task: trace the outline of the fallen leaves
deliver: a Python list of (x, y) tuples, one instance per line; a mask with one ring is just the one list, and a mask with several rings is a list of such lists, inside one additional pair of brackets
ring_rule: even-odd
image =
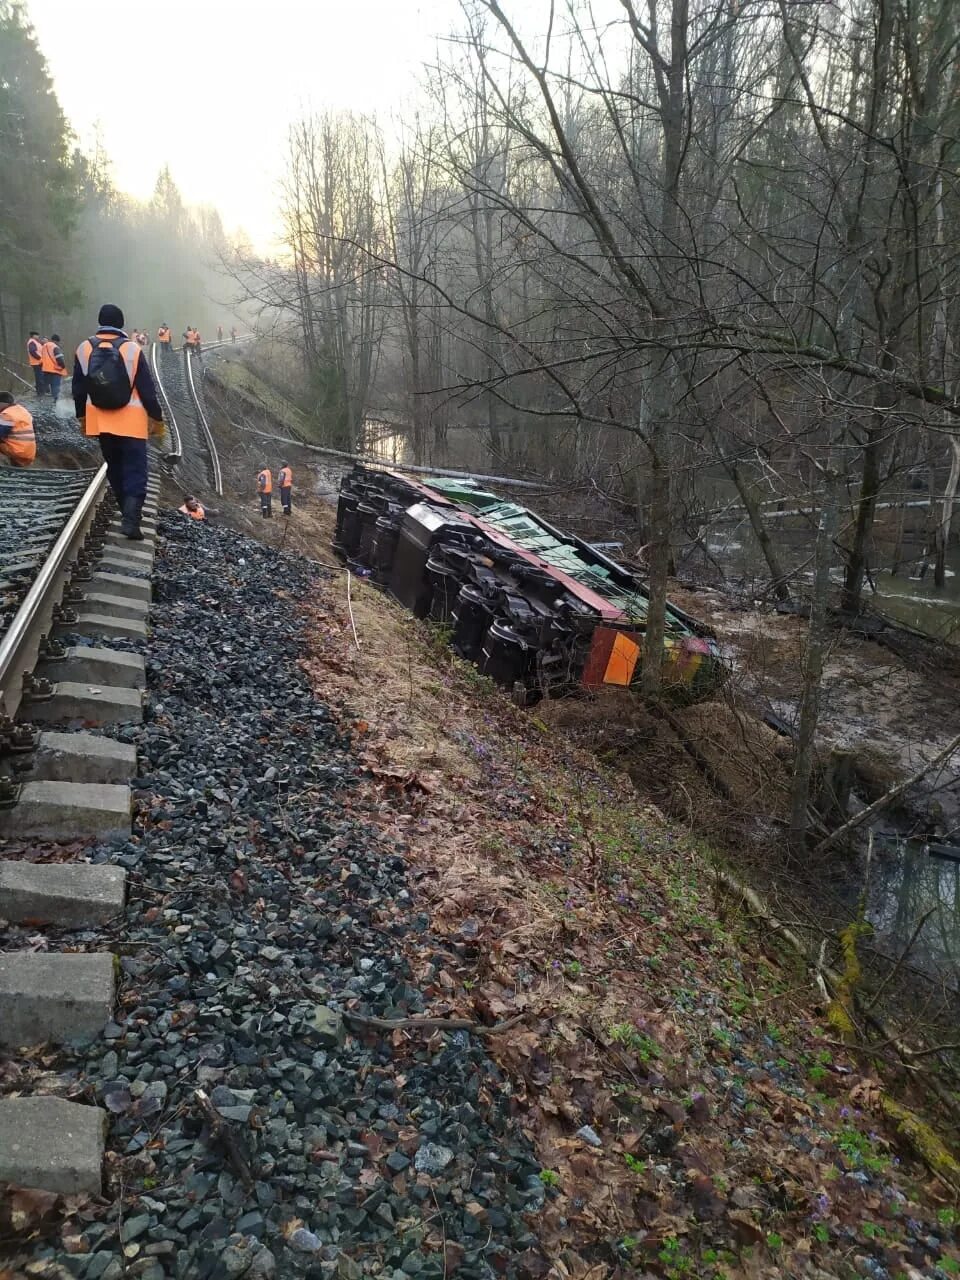
[[(835, 1146), (837, 1104), (815, 1095), (804, 1066), (819, 1047), (817, 1022), (798, 1003), (778, 998), (775, 1015), (787, 1032), (773, 1041), (756, 1013), (755, 991), (768, 992), (776, 961), (720, 929), (702, 858), (652, 806), (643, 806), (628, 779), (604, 768), (567, 738), (460, 679), (453, 662), (418, 645), (416, 624), (379, 603), (368, 605), (362, 654), (344, 654), (342, 605), (331, 594), (322, 600), (323, 626), (304, 667), (325, 694), (343, 697), (340, 723), (359, 748), (365, 776), (354, 797), (367, 818), (372, 811), (387, 844), (404, 846), (418, 903), (431, 913), (431, 933), (447, 945), (442, 965), (435, 950), (407, 937), (406, 956), (436, 1015), (469, 1017), (488, 1026), (524, 1011), (524, 1022), (488, 1044), (509, 1084), (510, 1107), (544, 1167), (556, 1176), (535, 1227), (542, 1245), (508, 1261), (528, 1280), (604, 1280), (621, 1275), (714, 1275), (695, 1255), (699, 1247), (738, 1251), (723, 1267), (730, 1280), (834, 1270), (836, 1208), (854, 1233), (877, 1209), (875, 1188), (846, 1177)], [(848, 1077), (850, 1109), (877, 1112), (880, 1086), (845, 1064), (830, 1063), (831, 1077)], [(830, 1171), (831, 1218), (810, 1219)], [(636, 1254), (621, 1267), (612, 1241), (634, 1238)], [(575, 1135), (586, 1124), (602, 1141), (599, 1150)], [(409, 1052), (409, 1038), (397, 1030), (393, 1040), (398, 1058)], [(444, 1258), (448, 1275), (460, 1264), (450, 1241)], [(826, 1238), (811, 1235), (817, 1220)]]

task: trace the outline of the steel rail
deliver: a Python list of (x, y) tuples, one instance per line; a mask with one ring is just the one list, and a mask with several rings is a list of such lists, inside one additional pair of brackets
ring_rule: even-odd
[(193, 376), (192, 363), (193, 357), (184, 349), (184, 356), (190, 393), (194, 403), (198, 419), (206, 439), (213, 472), (215, 492), (219, 495), (223, 495), (222, 474), (219, 458), (213, 436), (202, 409), (196, 389)]
[(158, 356), (158, 344), (155, 340), (152, 345), (153, 369), (155, 381), (168, 417), (168, 423), (170, 430), (170, 439), (171, 447), (166, 456), (168, 461), (176, 461), (182, 459), (182, 441), (175, 417), (160, 374), (160, 366)]
[(12, 718), (16, 715), (22, 698), (24, 674), (34, 671), (42, 639), (50, 627), (54, 608), (61, 600), (66, 573), (80, 550), (106, 488), (107, 466), (102, 463), (68, 519), (7, 630), (0, 641), (0, 711)]

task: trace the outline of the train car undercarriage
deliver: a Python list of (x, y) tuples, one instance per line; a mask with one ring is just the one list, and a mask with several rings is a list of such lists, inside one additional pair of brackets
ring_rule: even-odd
[[(568, 693), (575, 688), (628, 687), (639, 684), (648, 596), (639, 578), (582, 540), (560, 532), (534, 513), (475, 487), (471, 481), (431, 478), (423, 484), (395, 471), (358, 466), (342, 479), (333, 548), (351, 569), (371, 578), (420, 618), (428, 618), (448, 632), (452, 648), (524, 704)], [(668, 607), (663, 673), (665, 689), (675, 696), (695, 700), (715, 690), (727, 675), (715, 640), (709, 630), (672, 605)]]

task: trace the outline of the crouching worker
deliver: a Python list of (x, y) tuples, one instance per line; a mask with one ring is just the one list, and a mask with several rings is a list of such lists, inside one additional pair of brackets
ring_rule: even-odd
[(149, 435), (161, 442), (165, 432), (161, 410), (148, 361), (140, 346), (125, 333), (123, 312), (109, 303), (100, 309), (98, 332), (78, 346), (74, 367), (72, 388), (76, 415), (86, 435), (98, 437), (110, 484), (121, 513), (121, 534), (130, 540), (142, 540), (140, 521), (147, 488), (148, 468), (147, 440)]
[(27, 467), (36, 459), (36, 440), (32, 416), (28, 410), (15, 402), (13, 396), (4, 390), (0, 395), (0, 454), (9, 459), (10, 466)]
[(178, 509), (180, 513), (188, 516), (197, 521), (205, 521), (206, 517), (206, 512), (203, 506), (199, 502), (196, 497), (190, 496), (185, 501)]

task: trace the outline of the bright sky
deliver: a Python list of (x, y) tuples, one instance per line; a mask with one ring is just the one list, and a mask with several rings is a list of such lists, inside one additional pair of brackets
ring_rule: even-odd
[(289, 123), (310, 109), (343, 108), (384, 116), (412, 94), (420, 64), (433, 58), (436, 37), (448, 33), (459, 11), (457, 0), (163, 0), (110, 8), (69, 0), (28, 0), (27, 7), (65, 114), (88, 150), (99, 124), (104, 148), (111, 158), (116, 186), (140, 198), (150, 196), (158, 172), (167, 163), (188, 204), (211, 203), (219, 208), (228, 232), (243, 228), (262, 252), (271, 249), (276, 226), (274, 212)]

